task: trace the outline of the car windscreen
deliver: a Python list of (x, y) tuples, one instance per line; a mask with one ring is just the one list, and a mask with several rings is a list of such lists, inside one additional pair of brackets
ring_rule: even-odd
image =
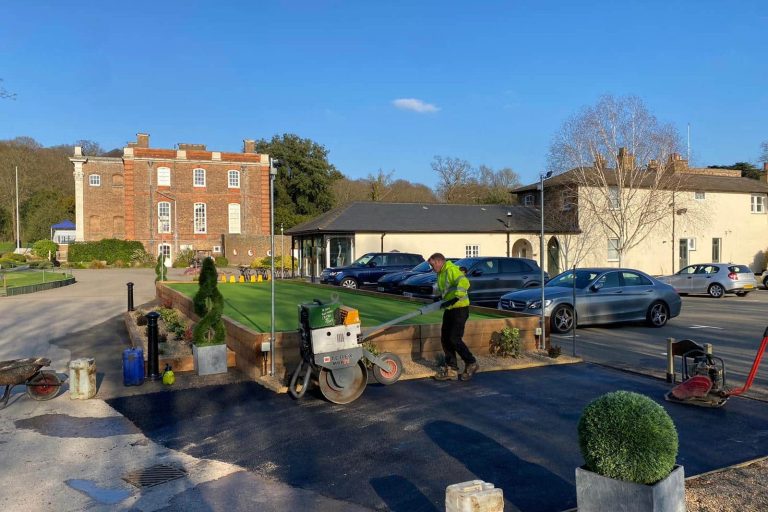
[(568, 271), (560, 274), (546, 283), (545, 287), (565, 287), (570, 288), (574, 287), (574, 280), (576, 289), (584, 289), (601, 273), (593, 270), (577, 270), (575, 271)]
[(729, 266), (729, 272), (742, 273), (747, 273), (751, 274), (753, 272), (745, 265), (733, 265)]
[(411, 271), (420, 273), (423, 272), (427, 272), (431, 270), (431, 268), (428, 262), (424, 261), (411, 269)]
[(364, 266), (366, 265), (374, 258), (375, 254), (365, 254), (353, 262), (352, 265), (360, 266)]

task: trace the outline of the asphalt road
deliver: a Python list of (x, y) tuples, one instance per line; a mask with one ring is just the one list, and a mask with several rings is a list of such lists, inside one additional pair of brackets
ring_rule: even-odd
[[(768, 290), (758, 290), (742, 298), (730, 295), (720, 299), (714, 299), (707, 296), (687, 296), (682, 298), (683, 304), (681, 315), (671, 320), (662, 328), (652, 328), (640, 323), (622, 324), (578, 328), (576, 335), (576, 354), (588, 361), (657, 376), (664, 376), (667, 368), (666, 341), (669, 336), (677, 340), (691, 339), (701, 344), (708, 343), (713, 344), (713, 354), (723, 358), (726, 366), (728, 387), (741, 387), (745, 381), (754, 360), (768, 322)], [(766, 355), (748, 396), (768, 400), (768, 356)], [(553, 343), (561, 345), (564, 353), (571, 354), (573, 349), (573, 336), (569, 335), (553, 336)], [(679, 374), (679, 357), (675, 369)]]
[(137, 425), (153, 441), (192, 456), (237, 464), (254, 473), (289, 485), (376, 510), (435, 512), (443, 510), (446, 485), (475, 479), (488, 480), (504, 491), (506, 511), (559, 511), (576, 507), (575, 468), (584, 463), (579, 452), (576, 427), (582, 410), (593, 398), (618, 389), (636, 391), (654, 399), (670, 413), (678, 430), (680, 447), (678, 460), (688, 476), (768, 455), (768, 403), (735, 397), (722, 409), (706, 409), (664, 402), (663, 395), (668, 388), (665, 381), (585, 363), (523, 370), (478, 373), (471, 382), (438, 382), (430, 379), (403, 381), (387, 387), (370, 384), (359, 400), (345, 406), (335, 405), (309, 394), (297, 402), (284, 395), (277, 395), (252, 382), (111, 399), (107, 402)]

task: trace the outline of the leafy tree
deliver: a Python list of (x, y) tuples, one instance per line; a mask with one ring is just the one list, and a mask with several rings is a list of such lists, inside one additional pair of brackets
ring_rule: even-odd
[(285, 134), (281, 136), (275, 135), (268, 141), (264, 139), (256, 141), (256, 151), (270, 156), (280, 161), (275, 183), (275, 225), (283, 224), (286, 228), (330, 210), (333, 206), (333, 197), (331, 190), (333, 182), (343, 176), (328, 160), (328, 150), (323, 146), (309, 139), (303, 139), (293, 134)]
[(713, 165), (707, 167), (714, 169), (724, 169), (741, 170), (741, 176), (753, 179), (758, 180), (762, 174), (763, 171), (752, 164), (747, 162), (736, 162), (735, 164), (728, 166)]
[(674, 155), (678, 154), (681, 145), (679, 135), (671, 125), (661, 123), (648, 111), (640, 98), (604, 96), (593, 106), (589, 106), (565, 122), (555, 137), (550, 149), (549, 166), (556, 173), (566, 175), (562, 181), (570, 183), (574, 188), (580, 211), (588, 212), (590, 219), (598, 223), (607, 238), (616, 239), (620, 266), (626, 253), (667, 221), (674, 208), (676, 191), (682, 190), (685, 174), (667, 171), (674, 167)]
[(54, 242), (48, 239), (43, 239), (35, 242), (32, 247), (32, 252), (37, 256), (42, 258), (55, 257), (58, 249), (58, 245)]
[(43, 189), (35, 192), (20, 206), (20, 215), (26, 239), (31, 240), (38, 240), (50, 237), (50, 226), (63, 220), (74, 220), (75, 212), (74, 196), (58, 191)]

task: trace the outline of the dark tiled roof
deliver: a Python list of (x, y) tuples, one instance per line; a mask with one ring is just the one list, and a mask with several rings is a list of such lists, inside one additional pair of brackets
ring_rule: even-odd
[[(681, 189), (689, 191), (745, 193), (768, 193), (768, 183), (750, 178), (722, 176), (718, 176), (711, 174), (705, 174), (707, 169), (697, 169), (696, 172), (685, 172), (679, 173)], [(572, 170), (552, 177), (545, 181), (545, 188), (563, 185), (574, 185), (576, 181), (571, 174), (576, 171)], [(538, 190), (539, 182), (536, 182), (513, 190), (512, 193), (519, 194), (525, 192)], [(606, 181), (608, 185), (616, 185), (615, 172), (606, 170)]]
[[(356, 202), (330, 211), (311, 220), (286, 230), (286, 234), (296, 235), (325, 232), (453, 233), (506, 233), (506, 226), (497, 219), (510, 223), (510, 232), (537, 233), (540, 229), (540, 211), (536, 208), (523, 206), (434, 204), (408, 203)], [(507, 218), (507, 212), (512, 214)]]

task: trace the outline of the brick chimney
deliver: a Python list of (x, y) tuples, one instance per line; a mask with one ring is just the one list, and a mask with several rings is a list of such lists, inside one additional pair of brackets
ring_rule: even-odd
[(624, 169), (634, 169), (634, 157), (631, 153), (627, 152), (626, 148), (621, 147), (619, 150), (617, 157), (617, 165)]
[(672, 153), (669, 158), (669, 170), (672, 172), (680, 172), (685, 171), (688, 167), (688, 161), (682, 158), (680, 154), (676, 153)]
[(657, 160), (653, 159), (651, 159), (648, 164), (648, 167), (647, 165), (649, 171), (655, 172), (659, 170), (659, 165)]
[(764, 162), (763, 165), (763, 171), (760, 175), (760, 180), (761, 182), (768, 183), (768, 162)]
[(243, 142), (243, 153), (254, 153), (256, 152), (255, 147), (255, 140), (249, 139), (244, 139)]
[(137, 138), (136, 147), (143, 148), (149, 148), (149, 134), (141, 133), (137, 133)]

